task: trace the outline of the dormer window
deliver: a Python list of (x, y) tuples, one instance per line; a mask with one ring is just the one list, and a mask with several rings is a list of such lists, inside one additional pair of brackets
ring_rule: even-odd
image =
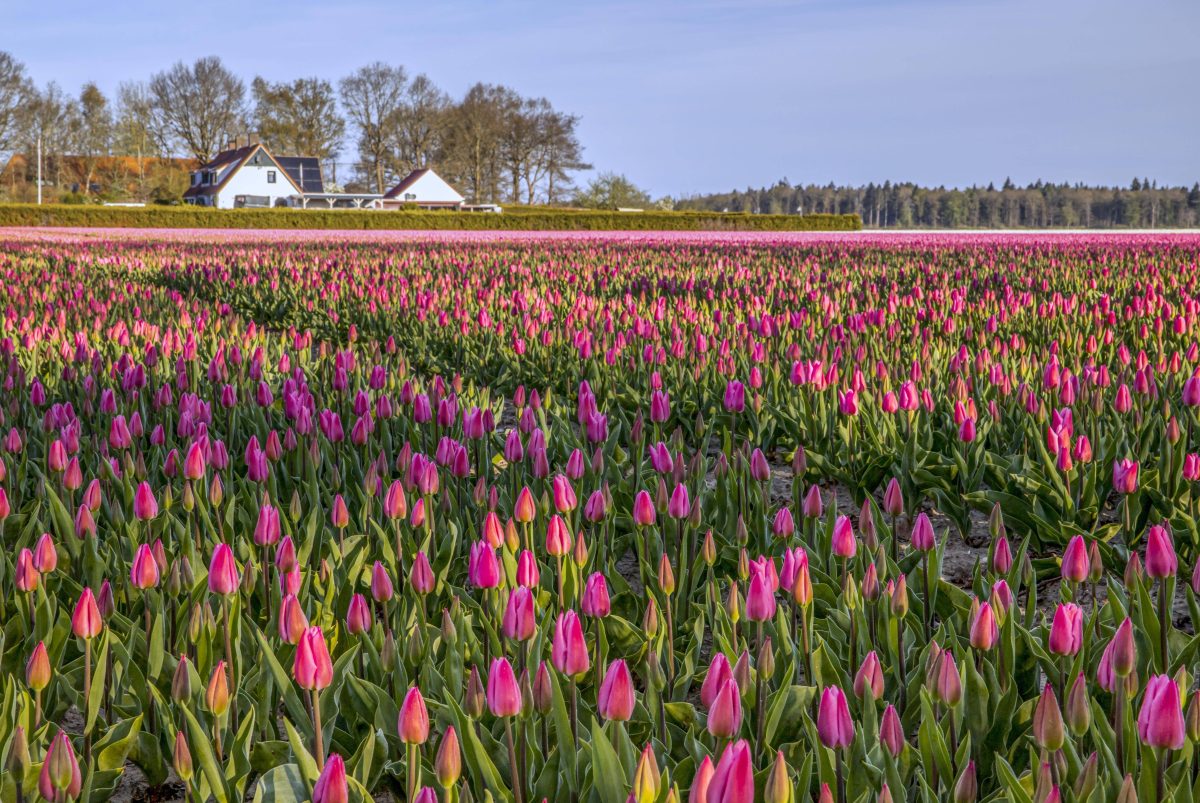
[(276, 170), (268, 170), (266, 174), (267, 176), (267, 183), (272, 184), (276, 183)]

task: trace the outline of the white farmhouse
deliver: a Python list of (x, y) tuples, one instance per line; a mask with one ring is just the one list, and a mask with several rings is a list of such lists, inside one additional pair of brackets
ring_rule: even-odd
[(294, 202), (294, 198), (323, 193), (323, 181), (319, 160), (314, 157), (274, 157), (261, 142), (221, 152), (209, 162), (198, 167), (191, 175), (191, 185), (184, 194), (184, 202), (192, 204), (226, 209), (239, 208), (286, 206)]
[(380, 204), (383, 209), (397, 209), (406, 206), (414, 206), (425, 209), (459, 209), (463, 207), (464, 198), (432, 169), (426, 168), (413, 171), (382, 197)]

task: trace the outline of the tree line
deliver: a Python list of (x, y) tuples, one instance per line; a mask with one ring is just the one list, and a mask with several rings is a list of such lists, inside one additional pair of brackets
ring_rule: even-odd
[(678, 209), (784, 214), (819, 213), (855, 213), (861, 216), (865, 226), (875, 228), (1045, 228), (1068, 227), (1105, 228), (1115, 227), (1146, 228), (1197, 227), (1200, 223), (1200, 185), (1167, 187), (1150, 180), (1134, 178), (1127, 188), (1036, 182), (1021, 188), (1008, 179), (998, 190), (994, 185), (964, 188), (924, 187), (911, 183), (873, 183), (857, 187), (826, 185), (791, 185), (785, 178), (771, 187), (688, 197), (675, 202)]
[[(72, 186), (85, 195), (104, 191), (96, 186), (102, 170), (132, 163), (140, 170), (182, 174), (186, 168), (166, 159), (179, 156), (202, 164), (234, 142), (261, 141), (276, 154), (317, 156), (326, 168), (325, 181), (331, 190), (385, 192), (414, 168), (434, 167), (470, 200), (558, 204), (575, 198), (574, 175), (588, 168), (578, 136), (578, 116), (557, 109), (546, 98), (525, 96), (506, 86), (478, 82), (457, 99), (424, 74), (411, 74), (403, 66), (374, 62), (335, 82), (313, 76), (275, 83), (259, 76), (247, 84), (214, 56), (175, 65), (144, 80), (121, 83), (114, 98), (107, 97), (94, 82), (84, 85), (76, 96), (67, 93), (54, 82), (38, 87), (17, 58), (0, 50), (0, 152), (32, 154), (41, 139), (45, 180), (55, 187)], [(186, 176), (175, 175), (149, 187), (144, 174), (137, 195), (177, 197), (186, 186)]]

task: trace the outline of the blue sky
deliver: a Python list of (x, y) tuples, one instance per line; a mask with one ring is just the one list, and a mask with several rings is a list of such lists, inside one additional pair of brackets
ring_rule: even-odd
[(54, 80), (72, 93), (87, 79), (112, 92), (122, 80), (146, 78), (174, 62), (215, 54), (247, 80), (259, 74), (275, 81), (314, 74), (335, 79), (372, 60), (386, 60), (426, 74), (455, 96), (477, 80), (503, 83), (580, 115), (585, 155), (598, 169), (622, 172), (656, 195), (714, 191), (777, 181), (857, 184), (888, 179), (961, 186), (1038, 179), (1126, 185), (1134, 175), (1189, 185), (1200, 178), (1200, 2), (1189, 0), (644, 0), (454, 2), (450, 0), (243, 1), (9, 2), (0, 46), (21, 59), (39, 83)]

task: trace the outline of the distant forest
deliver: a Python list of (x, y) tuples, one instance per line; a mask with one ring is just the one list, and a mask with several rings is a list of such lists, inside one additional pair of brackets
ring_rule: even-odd
[(1153, 181), (1135, 178), (1128, 187), (1095, 187), (1037, 182), (1021, 188), (1006, 180), (1003, 187), (929, 188), (910, 183), (868, 184), (860, 187), (793, 185), (784, 180), (771, 187), (682, 198), (675, 203), (678, 209), (780, 214), (858, 213), (867, 228), (1053, 228), (1060, 227), (1115, 228), (1172, 228), (1200, 226), (1200, 183), (1187, 187), (1160, 187)]

